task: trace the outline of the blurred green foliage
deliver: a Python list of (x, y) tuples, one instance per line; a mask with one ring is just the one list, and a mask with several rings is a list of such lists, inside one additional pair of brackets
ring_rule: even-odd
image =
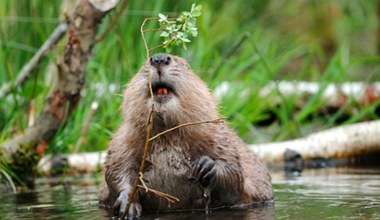
[[(258, 97), (260, 89), (273, 80), (306, 80), (319, 82), (324, 85), (330, 82), (361, 81), (370, 82), (380, 80), (380, 58), (377, 49), (378, 40), (377, 0), (358, 1), (336, 0), (266, 0), (246, 0), (224, 1), (211, 0), (195, 2), (202, 7), (202, 14), (198, 19), (198, 38), (192, 38), (187, 50), (174, 49), (171, 53), (185, 57), (197, 73), (214, 89), (225, 81), (235, 84), (220, 101), (222, 114), (230, 120), (230, 125), (248, 142), (282, 140), (300, 136), (308, 132), (309, 127), (321, 129), (333, 126), (344, 111), (335, 113), (332, 117), (318, 117), (316, 110), (323, 104), (320, 98), (320, 93), (307, 99), (303, 109), (297, 109), (297, 97), (285, 97), (276, 92), (266, 97)], [(189, 10), (194, 1), (171, 1), (157, 0), (135, 1), (131, 0), (127, 9), (111, 33), (94, 47), (93, 56), (88, 66), (87, 80), (81, 101), (72, 116), (49, 145), (49, 152), (65, 152), (72, 151), (77, 143), (84, 123), (89, 114), (91, 103), (98, 102), (100, 107), (95, 111), (80, 151), (104, 150), (108, 141), (121, 120), (119, 107), (122, 100), (121, 95), (125, 84), (138, 70), (145, 58), (145, 52), (140, 33), (140, 27), (144, 19), (150, 17), (158, 17), (159, 13), (171, 16), (178, 16), (179, 12)], [(61, 1), (19, 0), (2, 0), (0, 6), (0, 84), (12, 83), (17, 76), (18, 72), (43, 43), (62, 18)], [(0, 141), (7, 139), (20, 132), (27, 126), (31, 105), (39, 114), (56, 73), (54, 65), (62, 54), (66, 38), (51, 50), (25, 84), (17, 88), (8, 96), (0, 101)], [(349, 118), (348, 123), (378, 118), (374, 111), (379, 106), (378, 102), (369, 106), (360, 106), (359, 113)], [(163, 43), (159, 32), (145, 35), (150, 47)], [(263, 133), (256, 124), (271, 117), (274, 113), (277, 119)], [(100, 32), (106, 28), (115, 12), (111, 12), (101, 25)], [(150, 22), (146, 28), (158, 28), (158, 22)], [(358, 108), (354, 103), (350, 103), (345, 108)], [(281, 103), (273, 104), (280, 97)], [(250, 92), (246, 95), (247, 87)]]

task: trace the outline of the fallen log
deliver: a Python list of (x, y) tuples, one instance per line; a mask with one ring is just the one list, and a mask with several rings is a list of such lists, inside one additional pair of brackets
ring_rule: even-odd
[(304, 160), (308, 160), (319, 157), (328, 158), (349, 158), (372, 153), (380, 152), (380, 120), (375, 121), (363, 122), (360, 123), (338, 127), (311, 134), (303, 138), (283, 142), (260, 144), (253, 144), (248, 147), (253, 151), (264, 161), (268, 163), (282, 162), (284, 159), (284, 155), (287, 149), (298, 152)]
[[(273, 94), (278, 98), (273, 103), (279, 103), (281, 100), (278, 93), (285, 97), (293, 97), (295, 96), (303, 98), (314, 95), (319, 94), (322, 100), (325, 100), (325, 106), (330, 106), (339, 107), (341, 106), (350, 100), (364, 104), (369, 104), (379, 99), (380, 97), (380, 82), (355, 82), (333, 83), (307, 82), (308, 81), (272, 81), (260, 89), (259, 96), (264, 97)], [(224, 82), (215, 88), (214, 93), (215, 97), (219, 100), (236, 87), (235, 83)], [(244, 94), (251, 92), (249, 88), (239, 93)]]
[(106, 153), (105, 151), (100, 151), (96, 152), (77, 153), (64, 155), (48, 155), (43, 157), (39, 162), (37, 167), (38, 171), (41, 175), (47, 176), (54, 175), (62, 173), (68, 174), (89, 173), (94, 173), (101, 170), (101, 167), (105, 159)]
[[(284, 163), (284, 155), (287, 150), (297, 151), (304, 160), (311, 160), (315, 158), (340, 159), (352, 158), (361, 155), (373, 153), (380, 153), (380, 120), (375, 121), (365, 122), (344, 126), (338, 127), (315, 133), (302, 138), (283, 142), (260, 144), (254, 144), (248, 145), (249, 149), (255, 152), (260, 158), (264, 162), (268, 164), (275, 163)], [(105, 151), (99, 151), (101, 152), (82, 153), (66, 155), (62, 155), (53, 157), (50, 155), (43, 157), (38, 165), (38, 169), (42, 175), (56, 174), (55, 170), (62, 170), (62, 163), (65, 168), (65, 172), (70, 174), (81, 173), (95, 172), (100, 170), (106, 155)]]

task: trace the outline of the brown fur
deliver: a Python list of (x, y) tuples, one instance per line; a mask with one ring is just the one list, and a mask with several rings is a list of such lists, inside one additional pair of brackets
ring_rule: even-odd
[[(214, 207), (267, 201), (273, 199), (273, 194), (270, 176), (266, 168), (253, 153), (248, 151), (246, 146), (236, 134), (228, 128), (227, 123), (208, 123), (184, 127), (166, 134), (153, 141), (146, 162), (144, 174), (144, 181), (148, 187), (177, 197), (181, 200), (173, 204), (168, 204), (165, 199), (139, 189), (135, 202), (140, 203), (144, 211), (159, 211), (171, 209), (187, 209), (204, 208), (207, 200), (203, 197), (205, 190), (211, 190), (210, 207)], [(153, 126), (152, 135), (156, 134), (172, 127), (185, 123), (220, 118), (214, 99), (207, 86), (198, 76), (194, 74), (185, 60), (179, 57), (169, 55), (171, 59), (170, 64), (160, 67), (161, 75), (157, 74), (157, 68), (146, 63), (129, 83), (124, 94), (123, 111), (124, 120), (110, 142), (104, 168), (106, 181), (102, 185), (99, 196), (100, 202), (112, 206), (122, 191), (129, 192), (132, 184), (137, 176), (144, 146), (148, 113), (151, 107), (147, 75), (147, 67), (151, 67), (152, 83), (163, 80), (175, 90), (167, 100), (155, 97), (154, 102)], [(212, 184), (205, 188), (198, 182), (191, 181), (192, 164), (202, 156), (207, 156), (215, 162), (216, 171)]]

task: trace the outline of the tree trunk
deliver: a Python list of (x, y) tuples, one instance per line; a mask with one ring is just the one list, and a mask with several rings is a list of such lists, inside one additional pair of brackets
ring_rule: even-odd
[[(55, 134), (69, 116), (77, 104), (80, 98), (80, 92), (85, 82), (85, 73), (87, 64), (90, 57), (92, 49), (95, 43), (96, 29), (102, 19), (107, 13), (108, 10), (101, 10), (95, 4), (103, 1), (85, 0), (81, 0), (77, 5), (72, 16), (69, 17), (68, 40), (62, 57), (58, 66), (58, 78), (46, 100), (42, 111), (38, 119), (32, 126), (27, 128), (22, 135), (17, 136), (10, 140), (5, 142), (0, 145), (0, 163), (4, 164), (10, 167), (13, 172), (16, 173), (20, 180), (27, 183), (32, 184), (35, 164), (40, 159), (36, 152), (36, 147), (40, 144), (47, 143)], [(111, 9), (116, 5), (118, 1), (112, 1), (115, 3)]]

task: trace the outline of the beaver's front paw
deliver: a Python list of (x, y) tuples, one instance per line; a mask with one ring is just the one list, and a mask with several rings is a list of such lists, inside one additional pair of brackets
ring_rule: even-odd
[(190, 179), (194, 181), (200, 182), (203, 187), (207, 187), (215, 176), (217, 169), (214, 160), (207, 156), (202, 156), (192, 164), (192, 173)]
[[(115, 202), (113, 206), (113, 212), (116, 217), (120, 218), (125, 215), (123, 214), (125, 213), (129, 198), (128, 192), (127, 191), (124, 191), (120, 192), (119, 196)], [(141, 218), (142, 214), (142, 207), (140, 203), (136, 202), (132, 202), (129, 208), (128, 213), (124, 216), (126, 216), (126, 219), (137, 219)]]

